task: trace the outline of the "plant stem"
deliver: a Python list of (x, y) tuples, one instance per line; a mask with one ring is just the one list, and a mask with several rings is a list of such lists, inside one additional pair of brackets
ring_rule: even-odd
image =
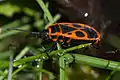
[(90, 45), (90, 43), (86, 43), (88, 44), (83, 44), (76, 46), (66, 49), (62, 49), (54, 51), (50, 53), (50, 56), (60, 53), (64, 53), (62, 55), (67, 52), (72, 51), (78, 49), (80, 49), (86, 47)]
[[(83, 64), (87, 64), (94, 67), (101, 68), (105, 69), (114, 70), (120, 71), (120, 62), (119, 62), (108, 60), (103, 59), (89, 56), (80, 54), (74, 54), (76, 53), (72, 54), (75, 56), (75, 61), (78, 63)], [(48, 56), (44, 53), (40, 53), (40, 55), (28, 57), (23, 59), (18, 60), (13, 63), (14, 68), (15, 67), (19, 65), (21, 65), (34, 60), (37, 59), (44, 59), (42, 58), (48, 59)], [(71, 62), (73, 61), (73, 57), (69, 54), (67, 54), (67, 52), (75, 49), (79, 49), (78, 48), (78, 47), (74, 48), (76, 47), (71, 47), (71, 48), (59, 50), (54, 51), (50, 53), (50, 56), (53, 56), (57, 54), (58, 53), (64, 52), (66, 53), (62, 56), (64, 56), (66, 61)], [(3, 61), (1, 62), (0, 63), (1, 64), (0, 68), (4, 68), (8, 67), (8, 63), (9, 65), (8, 61)], [(83, 48), (81, 47), (83, 46), (80, 47), (80, 44), (79, 47), (80, 48)]]
[(23, 66), (19, 68), (12, 73), (12, 77), (13, 76), (25, 68), (27, 65), (23, 65)]
[[(99, 58), (89, 56), (78, 54), (73, 54), (75, 58), (75, 62), (81, 64), (85, 64), (89, 65), (93, 67), (104, 68), (102, 69), (116, 70), (120, 71), (120, 62), (110, 61), (112, 60), (107, 60)], [(63, 56), (67, 59), (68, 63), (69, 62), (73, 61), (73, 57), (69, 54), (67, 54)]]
[(55, 14), (53, 21), (49, 22), (45, 27), (46, 30), (50, 25), (54, 23), (58, 20), (59, 20), (61, 16), (62, 15), (58, 14), (56, 16)]
[(26, 58), (15, 61), (13, 65), (15, 67), (19, 65), (24, 64), (27, 62), (34, 61), (32, 60), (39, 59), (43, 59), (43, 58), (47, 59), (48, 58), (46, 54), (44, 53), (45, 54), (36, 55), (38, 56), (33, 56)]
[(29, 47), (25, 47), (16, 57), (15, 60), (18, 60), (22, 58), (27, 52), (28, 50), (29, 52)]
[(53, 21), (54, 20), (51, 14), (42, 0), (36, 0), (44, 12), (44, 15), (45, 13), (48, 18), (49, 22)]
[[(59, 59), (60, 72), (60, 80), (65, 80), (65, 64), (64, 57), (61, 56)], [(57, 43), (57, 46), (58, 50), (61, 50), (61, 48), (60, 44)], [(59, 54), (60, 54), (60, 53), (59, 52)]]
[(65, 80), (65, 61), (64, 57), (60, 57), (59, 60), (60, 72), (60, 80)]
[(12, 76), (13, 66), (13, 55), (11, 55), (10, 58), (9, 66), (8, 75), (8, 79), (6, 80), (12, 80)]
[[(40, 73), (39, 77), (39, 80), (42, 80), (43, 73), (40, 71), (39, 75)], [(40, 67), (38, 67), (42, 69), (43, 67), (43, 62), (41, 60), (39, 64)]]

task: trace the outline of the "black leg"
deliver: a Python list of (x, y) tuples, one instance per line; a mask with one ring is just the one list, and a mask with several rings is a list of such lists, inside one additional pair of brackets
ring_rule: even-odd
[(49, 57), (50, 57), (49, 54), (51, 52), (56, 48), (57, 44), (56, 41), (49, 49), (45, 49), (45, 47), (41, 45), (40, 46), (47, 55)]
[(100, 49), (100, 45), (95, 43), (92, 43), (89, 47), (91, 48)]
[(55, 48), (56, 50), (57, 44), (57, 42), (56, 42), (46, 51), (49, 53), (53, 51)]

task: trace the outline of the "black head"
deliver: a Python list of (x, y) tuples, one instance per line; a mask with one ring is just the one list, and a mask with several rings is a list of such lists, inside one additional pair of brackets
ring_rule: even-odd
[(48, 40), (46, 41), (50, 40), (48, 33), (48, 31), (46, 30), (41, 31), (43, 32), (29, 32), (29, 35), (35, 37), (42, 38), (44, 40)]
[(40, 31), (40, 36), (38, 36), (44, 40), (48, 40), (46, 41), (50, 40), (48, 33), (48, 32), (49, 31), (45, 30), (41, 32)]

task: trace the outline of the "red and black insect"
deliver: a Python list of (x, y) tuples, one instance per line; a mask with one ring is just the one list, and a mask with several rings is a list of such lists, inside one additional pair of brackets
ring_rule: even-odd
[[(68, 46), (70, 43), (70, 45), (74, 45), (88, 42), (94, 43), (98, 43), (99, 40), (100, 42), (100, 34), (97, 30), (90, 26), (85, 24), (77, 23), (55, 23), (57, 24), (53, 24), (49, 26), (48, 27), (47, 29), (42, 31), (43, 32), (31, 32), (31, 35), (35, 36), (34, 35), (38, 36), (44, 40), (55, 42), (58, 42), (63, 45)], [(19, 30), (18, 28), (17, 30)]]
[(72, 42), (72, 43), (76, 43), (79, 44), (79, 42), (84, 41), (90, 42), (94, 42), (98, 43), (96, 42), (100, 41), (100, 34), (97, 30), (92, 27), (85, 24), (77, 23), (58, 23), (50, 25), (47, 29), (42, 32), (41, 32), (39, 36), (44, 39), (46, 40), (50, 40), (54, 42), (58, 41), (58, 42), (66, 44), (68, 44)]

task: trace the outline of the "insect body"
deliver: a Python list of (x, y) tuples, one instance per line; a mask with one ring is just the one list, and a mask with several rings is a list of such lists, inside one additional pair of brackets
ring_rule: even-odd
[(54, 42), (58, 41), (59, 42), (63, 44), (67, 44), (71, 43), (76, 44), (80, 44), (82, 42), (87, 42), (85, 41), (89, 42), (93, 42), (91, 43), (96, 42), (96, 44), (99, 40), (100, 42), (100, 34), (97, 30), (92, 27), (85, 24), (77, 23), (55, 23), (57, 24), (53, 24), (48, 27), (46, 31), (45, 29), (42, 33), (41, 31), (40, 37), (44, 39), (42, 40), (50, 40)]
[[(100, 42), (100, 34), (97, 30), (90, 26), (85, 24), (77, 23), (55, 23), (57, 24), (53, 24), (49, 26), (48, 27), (47, 29), (42, 31), (43, 32), (30, 32), (31, 35), (40, 37), (41, 38), (45, 41), (45, 40), (48, 41), (58, 42), (62, 44), (63, 45), (67, 46), (70, 45), (74, 46), (74, 45), (88, 42), (89, 43), (98, 43), (99, 40)], [(25, 31), (23, 30), (22, 30), (14, 28), (16, 30)]]

